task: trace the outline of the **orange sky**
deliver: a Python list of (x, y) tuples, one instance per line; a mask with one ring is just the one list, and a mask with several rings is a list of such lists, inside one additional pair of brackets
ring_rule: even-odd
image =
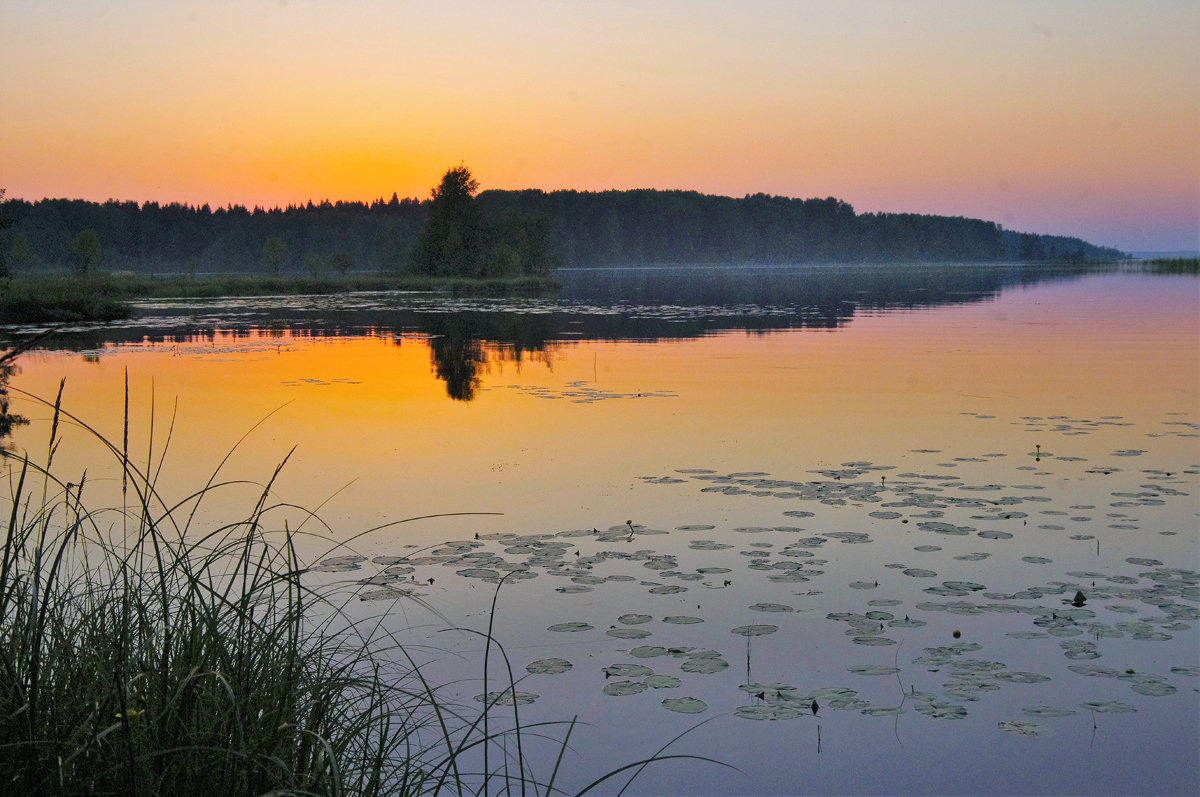
[(66, 197), (276, 205), (309, 200), (424, 196), (448, 166), (466, 162), (485, 188), (683, 188), (738, 196), (751, 192), (844, 198), (861, 211), (912, 211), (983, 217), (1014, 229), (1069, 234), (1130, 250), (1200, 248), (1200, 4), (1189, 2), (721, 2), (329, 2), (131, 2), (9, 0), (0, 32), (0, 185), (16, 198)]

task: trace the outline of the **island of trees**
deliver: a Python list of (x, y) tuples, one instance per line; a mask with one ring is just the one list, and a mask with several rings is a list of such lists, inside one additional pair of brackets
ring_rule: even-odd
[(328, 274), (358, 272), (487, 278), (548, 274), (558, 267), (599, 267), (628, 265), (849, 263), (882, 262), (1090, 261), (1118, 259), (1123, 253), (1075, 238), (1008, 231), (992, 222), (969, 218), (897, 213), (856, 213), (848, 203), (834, 198), (802, 199), (757, 194), (736, 198), (675, 190), (550, 191), (482, 191), (466, 165), (449, 169), (427, 199), (390, 197), (369, 202), (321, 202), (270, 209), (244, 207), (55, 199), (2, 201), (0, 212), (11, 224), (0, 245), (8, 270), (17, 275), (57, 272)]

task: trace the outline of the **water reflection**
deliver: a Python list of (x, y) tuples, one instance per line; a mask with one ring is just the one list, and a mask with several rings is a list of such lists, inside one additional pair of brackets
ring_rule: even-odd
[(156, 300), (140, 303), (140, 316), (131, 322), (63, 329), (41, 344), (46, 349), (78, 351), (94, 363), (106, 347), (127, 343), (166, 345), (205, 342), (215, 345), (218, 337), (246, 340), (267, 337), (424, 336), (430, 340), (433, 374), (446, 383), (450, 399), (472, 401), (490, 359), (521, 361), (533, 354), (547, 362), (557, 345), (581, 340), (644, 341), (696, 338), (732, 330), (762, 333), (799, 328), (839, 329), (859, 314), (989, 301), (1011, 287), (1081, 278), (1113, 267), (1008, 265), (879, 266), (588, 269), (560, 271), (561, 295), (554, 299), (468, 299), (387, 292), (335, 296), (267, 297), (214, 300)]
[(15, 428), (29, 422), (23, 416), (10, 412), (9, 382), (12, 376), (18, 373), (16, 358), (25, 346), (18, 346), (0, 354), (0, 453), (10, 449), (10, 445), (7, 441)]
[(10, 413), (9, 406), (8, 384), (11, 376), (16, 372), (16, 364), (11, 362), (0, 364), (0, 450), (8, 450), (7, 438), (11, 435), (14, 428), (27, 422), (22, 416)]

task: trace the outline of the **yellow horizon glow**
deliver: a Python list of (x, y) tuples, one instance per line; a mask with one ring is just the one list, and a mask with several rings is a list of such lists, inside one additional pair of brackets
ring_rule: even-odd
[(0, 43), (7, 64), (0, 129), (0, 184), (13, 196), (279, 206), (314, 201), (426, 195), (446, 168), (464, 161), (485, 188), (581, 189), (674, 188), (737, 196), (750, 193), (840, 197), (860, 210), (941, 213), (989, 218), (1012, 228), (1080, 235), (1098, 243), (1137, 248), (1141, 240), (1200, 245), (1200, 61), (1195, 54), (1200, 8), (1184, 3), (1019, 2), (991, 5), (942, 2), (754, 3), (451, 3), (432, 8), (386, 2), (172, 3), (19, 2), (9, 10)]

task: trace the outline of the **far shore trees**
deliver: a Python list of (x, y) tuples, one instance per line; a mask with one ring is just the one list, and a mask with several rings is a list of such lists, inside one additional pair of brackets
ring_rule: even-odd
[(263, 247), (263, 259), (267, 266), (269, 272), (273, 275), (278, 274), (287, 252), (287, 247), (284, 241), (278, 236), (270, 236), (265, 241)]
[(69, 252), (71, 267), (78, 274), (86, 274), (94, 270), (99, 266), (102, 256), (102, 251), (99, 237), (95, 230), (88, 228), (77, 233), (71, 241)]
[[(803, 199), (758, 195), (737, 198), (682, 191), (639, 189), (601, 192), (475, 189), (468, 168), (460, 165), (437, 197), (306, 203), (281, 208), (192, 206), (175, 203), (4, 198), (0, 212), (15, 223), (0, 244), (8, 266), (22, 277), (71, 270), (70, 243), (79, 230), (93, 229), (103, 243), (103, 266), (143, 274), (184, 274), (191, 268), (213, 274), (267, 273), (274, 263), (264, 255), (264, 241), (274, 236), (286, 247), (276, 267), (321, 272), (338, 271), (332, 259), (341, 251), (350, 258), (349, 271), (399, 276), (416, 271), (495, 275), (546, 272), (558, 266), (592, 268), (638, 265), (772, 265), (813, 263), (1060, 262), (1115, 260), (1123, 254), (1076, 238), (1015, 232), (979, 219), (896, 213), (855, 213), (852, 206), (834, 199)], [(440, 222), (426, 229), (436, 205), (461, 209), (455, 236), (441, 224), (442, 252), (460, 253), (442, 261), (433, 249)], [(426, 247), (417, 258), (418, 241), (426, 238)]]

